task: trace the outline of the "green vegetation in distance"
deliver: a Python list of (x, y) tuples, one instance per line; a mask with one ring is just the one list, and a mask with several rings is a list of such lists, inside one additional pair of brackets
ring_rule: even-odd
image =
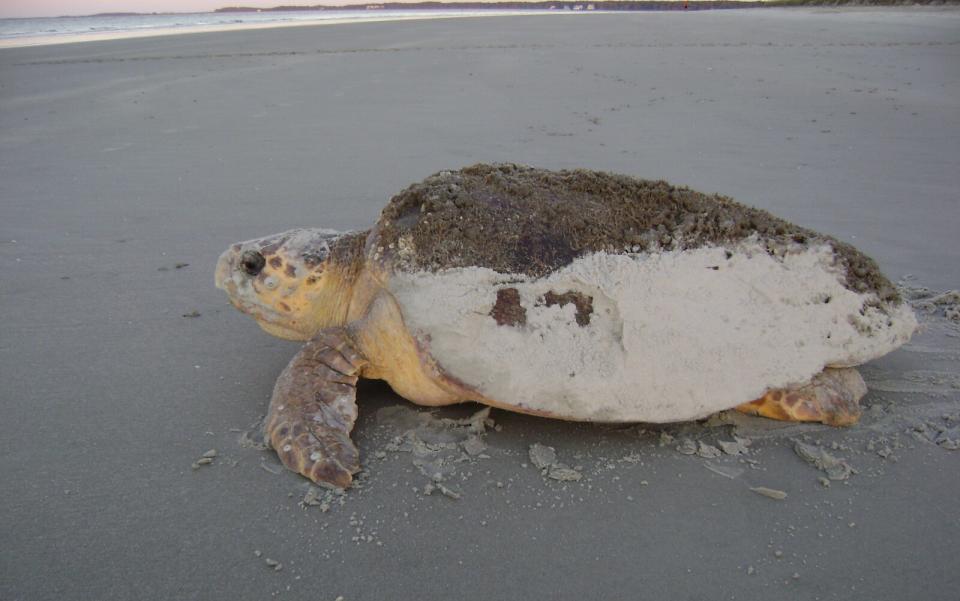
[(691, 0), (687, 2), (683, 0), (616, 0), (598, 1), (582, 0), (578, 1), (560, 0), (556, 1), (448, 2), (431, 1), (406, 3), (395, 2), (354, 4), (341, 6), (323, 5), (286, 5), (267, 8), (244, 7), (240, 6), (219, 8), (214, 12), (255, 12), (329, 10), (345, 11), (374, 9), (381, 10), (415, 10), (419, 9), (440, 10), (446, 9), (467, 10), (579, 10), (616, 11), (696, 10), (735, 9), (771, 7), (814, 6), (927, 6), (958, 5), (960, 0), (745, 0)]

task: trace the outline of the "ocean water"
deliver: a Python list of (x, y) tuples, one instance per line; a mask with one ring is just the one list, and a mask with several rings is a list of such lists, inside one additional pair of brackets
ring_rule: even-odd
[[(494, 11), (458, 10), (354, 10), (348, 11), (324, 10), (313, 11), (238, 12), (234, 13), (183, 13), (128, 15), (102, 15), (90, 16), (0, 19), (0, 40), (44, 36), (71, 36), (94, 33), (130, 32), (166, 28), (185, 29), (223, 26), (227, 27), (240, 24), (258, 24), (304, 22), (322, 22), (326, 20), (350, 18), (354, 20), (443, 16), (470, 16), (495, 13)], [(537, 13), (541, 11), (509, 11), (509, 14)]]

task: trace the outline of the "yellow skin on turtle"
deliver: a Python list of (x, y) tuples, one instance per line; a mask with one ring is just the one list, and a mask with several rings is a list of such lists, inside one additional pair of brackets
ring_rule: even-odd
[[(436, 406), (473, 401), (508, 410), (562, 419), (566, 418), (511, 403), (509, 399), (490, 399), (445, 373), (425, 349), (421, 348), (406, 326), (399, 305), (385, 285), (391, 275), (385, 261), (364, 255), (365, 233), (339, 235), (329, 230), (295, 230), (281, 234), (234, 245), (220, 257), (215, 284), (227, 292), (233, 306), (254, 317), (265, 331), (282, 338), (307, 342), (277, 379), (266, 424), (266, 434), (285, 466), (318, 483), (345, 489), (360, 468), (359, 455), (349, 436), (357, 416), (356, 383), (359, 377), (386, 380), (398, 394), (419, 405)], [(802, 388), (769, 391), (762, 397), (735, 407), (741, 412), (784, 420), (817, 421), (832, 425), (855, 424), (860, 414), (858, 402), (867, 390), (858, 372), (852, 368), (828, 368)]]

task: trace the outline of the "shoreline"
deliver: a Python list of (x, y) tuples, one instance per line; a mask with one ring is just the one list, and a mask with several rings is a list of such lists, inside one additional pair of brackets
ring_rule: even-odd
[(33, 47), (66, 44), (134, 39), (205, 33), (222, 33), (240, 31), (315, 26), (392, 22), (509, 16), (583, 16), (589, 14), (609, 14), (610, 11), (593, 11), (589, 13), (572, 13), (568, 11), (500, 11), (492, 10), (481, 13), (436, 14), (412, 15), (408, 14), (367, 18), (349, 17), (290, 22), (279, 21), (263, 23), (242, 23), (207, 26), (173, 27), (163, 27), (147, 30), (112, 31), (112, 32), (30, 36), (0, 40), (0, 49)]

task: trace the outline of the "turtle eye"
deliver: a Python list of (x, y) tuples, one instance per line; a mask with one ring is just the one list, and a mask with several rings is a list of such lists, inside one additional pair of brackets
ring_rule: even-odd
[(265, 258), (261, 253), (249, 250), (242, 253), (240, 264), (241, 269), (250, 276), (256, 276), (262, 271), (265, 264)]

